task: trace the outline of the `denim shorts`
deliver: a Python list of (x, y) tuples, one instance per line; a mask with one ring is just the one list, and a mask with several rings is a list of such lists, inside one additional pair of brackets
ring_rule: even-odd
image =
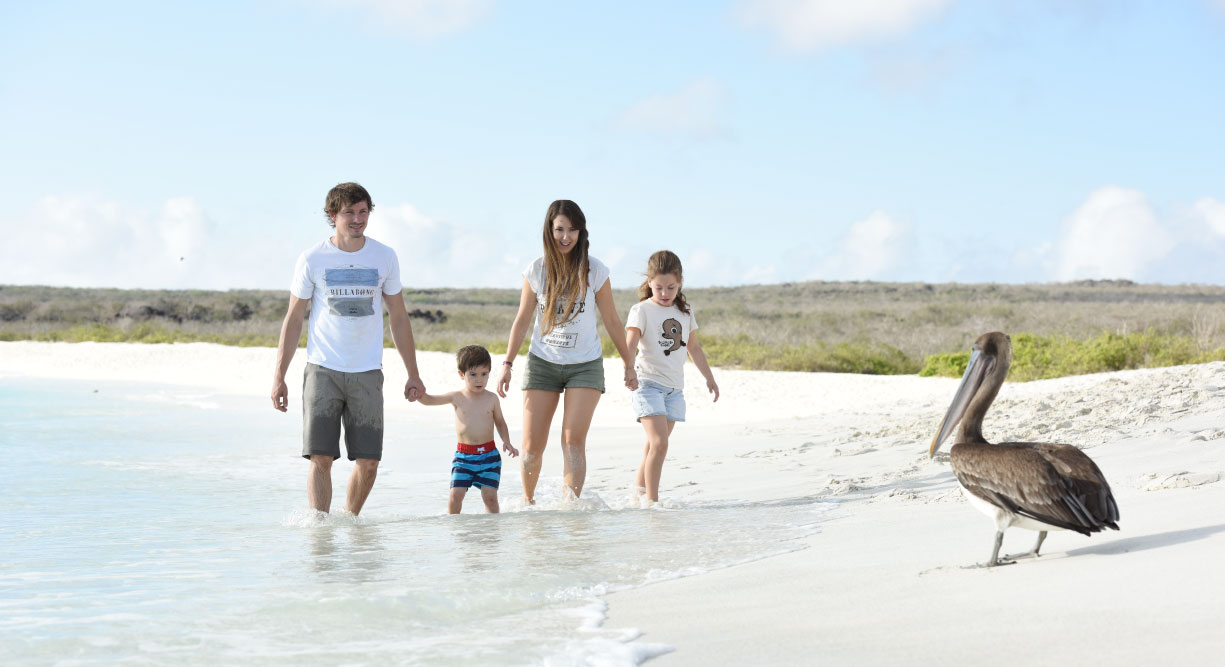
[(603, 359), (599, 358), (586, 362), (574, 364), (560, 364), (547, 361), (533, 354), (529, 353), (523, 380), (522, 390), (536, 389), (557, 392), (562, 392), (567, 388), (575, 387), (596, 389), (603, 393), (605, 389)]
[(649, 381), (641, 381), (637, 390), (631, 393), (631, 402), (638, 422), (644, 417), (662, 415), (666, 415), (668, 421), (685, 422), (686, 406), (682, 389), (668, 387)]

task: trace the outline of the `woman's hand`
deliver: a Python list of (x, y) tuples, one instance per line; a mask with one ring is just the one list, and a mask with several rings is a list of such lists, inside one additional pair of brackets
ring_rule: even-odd
[(497, 385), (497, 392), (500, 397), (505, 398), (509, 389), (512, 372), (512, 366), (509, 364), (503, 364), (501, 376)]
[(624, 378), (625, 386), (632, 391), (637, 391), (639, 384), (635, 368), (631, 365), (625, 366)]
[(713, 394), (713, 402), (717, 402), (719, 395), (719, 389), (717, 384), (713, 378), (708, 379), (706, 385), (709, 392)]

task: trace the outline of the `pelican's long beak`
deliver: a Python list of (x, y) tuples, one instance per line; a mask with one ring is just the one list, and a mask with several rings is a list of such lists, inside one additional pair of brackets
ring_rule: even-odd
[(929, 449), (929, 457), (933, 457), (961, 420), (969, 404), (985, 379), (995, 367), (995, 359), (993, 355), (983, 355), (976, 345), (972, 352), (965, 372), (951, 404)]

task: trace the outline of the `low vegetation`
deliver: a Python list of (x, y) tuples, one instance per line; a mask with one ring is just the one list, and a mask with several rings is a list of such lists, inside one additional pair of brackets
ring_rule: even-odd
[[(685, 290), (696, 311), (702, 343), (712, 365), (750, 369), (959, 376), (964, 370), (973, 340), (984, 331), (998, 330), (1011, 333), (1014, 345), (1012, 380), (1026, 380), (1103, 371), (1225, 360), (1225, 287), (1141, 285), (1125, 281), (1084, 281), (1073, 283), (1033, 285), (814, 282)], [(147, 342), (207, 342), (243, 346), (275, 346), (288, 299), (284, 291), (169, 291), (0, 286), (0, 340)], [(483, 344), (496, 354), (505, 351), (508, 332), (518, 307), (518, 289), (432, 289), (404, 291), (418, 349), (450, 351), (469, 343)], [(613, 297), (622, 316), (637, 298), (631, 290), (616, 290)], [(605, 355), (616, 353), (606, 338)]]

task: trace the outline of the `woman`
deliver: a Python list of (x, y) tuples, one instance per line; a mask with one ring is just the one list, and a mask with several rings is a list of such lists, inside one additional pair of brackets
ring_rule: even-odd
[(525, 269), (520, 306), (509, 336), (508, 349), (497, 391), (504, 398), (509, 388), (513, 365), (534, 310), (536, 314), (523, 381), (524, 405), (521, 469), (525, 501), (532, 504), (553, 415), (564, 394), (562, 441), (565, 485), (577, 496), (581, 494), (586, 472), (585, 452), (586, 436), (597, 404), (604, 389), (602, 346), (596, 324), (596, 309), (624, 364), (624, 385), (633, 391), (638, 385), (631, 351), (626, 342), (624, 330), (613, 301), (608, 268), (599, 260), (588, 255), (588, 235), (585, 217), (577, 204), (568, 200), (555, 201), (548, 207), (543, 232), (544, 253)]

